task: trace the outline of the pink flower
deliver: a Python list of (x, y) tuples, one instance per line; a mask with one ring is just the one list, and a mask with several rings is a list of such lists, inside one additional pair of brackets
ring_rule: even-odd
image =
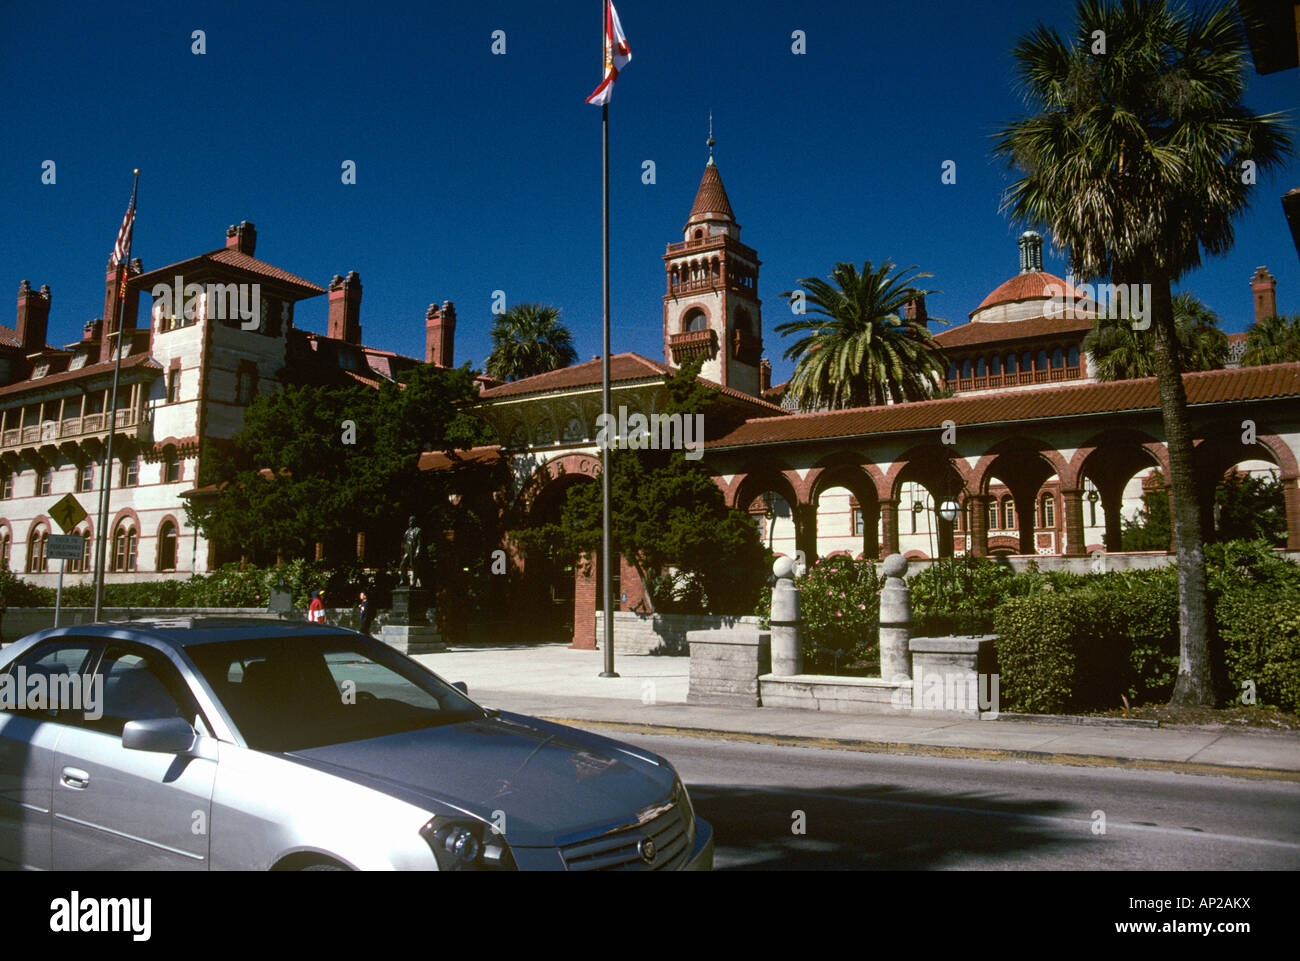
[(829, 589), (828, 588), (827, 595), (830, 596), (833, 594), (833, 590)]
[(859, 607), (860, 610), (865, 610), (865, 606), (864, 604), (860, 604)]
[(836, 615), (838, 617), (843, 617), (842, 612), (837, 612)]

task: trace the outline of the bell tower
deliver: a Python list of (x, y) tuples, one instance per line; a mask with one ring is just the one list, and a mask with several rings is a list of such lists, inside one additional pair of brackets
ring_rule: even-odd
[(740, 232), (713, 156), (714, 141), (710, 122), (709, 158), (680, 243), (670, 243), (664, 256), (668, 287), (664, 300), (664, 338), (665, 362), (674, 369), (687, 359), (703, 355), (702, 377), (758, 397), (761, 393), (760, 367), (762, 351), (761, 303), (757, 291), (760, 262), (754, 250), (740, 242)]

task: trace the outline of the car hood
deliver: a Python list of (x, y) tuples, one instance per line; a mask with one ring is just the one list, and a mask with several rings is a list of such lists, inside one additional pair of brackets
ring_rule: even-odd
[(354, 742), (292, 752), (286, 756), (317, 769), (363, 783), (411, 801), (432, 800), (463, 809), (488, 822), (504, 813), (504, 834), (509, 845), (520, 847), (552, 846), (562, 837), (626, 820), (669, 794), (676, 774), (670, 765), (655, 755), (608, 738), (526, 716), (502, 713), (488, 718)]

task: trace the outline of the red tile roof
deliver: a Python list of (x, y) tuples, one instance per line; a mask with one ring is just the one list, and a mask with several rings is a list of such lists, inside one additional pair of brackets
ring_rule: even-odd
[(688, 221), (704, 218), (711, 214), (721, 218), (734, 221), (734, 215), (717, 167), (711, 162), (706, 166)]
[[(937, 429), (946, 419), (967, 427), (981, 424), (1058, 419), (1110, 412), (1159, 410), (1155, 378), (1150, 378), (951, 398), (884, 406), (748, 420), (726, 435), (704, 444), (709, 450), (787, 442), (856, 437), (875, 434)], [(1188, 401), (1193, 406), (1226, 402), (1300, 396), (1300, 362), (1194, 373), (1183, 375)]]
[(183, 276), (186, 270), (204, 264), (214, 264), (234, 269), (256, 277), (261, 277), (292, 288), (305, 296), (313, 296), (325, 293), (325, 289), (307, 280), (232, 248), (224, 247), (172, 265), (165, 266), (133, 278), (130, 284), (143, 288), (151, 287), (155, 283), (171, 283), (174, 276), (179, 273)]
[(448, 452), (427, 452), (420, 455), (418, 466), (420, 470), (455, 470), (477, 465), (489, 465), (500, 463), (503, 459), (500, 445), (486, 445), (464, 450)]
[[(602, 382), (601, 359), (597, 359), (483, 390), (478, 398), (488, 401), (598, 385)], [(630, 352), (613, 355), (610, 360), (610, 382), (662, 380), (670, 371), (668, 366)], [(785, 413), (779, 407), (736, 389), (719, 385), (704, 378), (698, 378), (702, 382), (719, 389), (723, 396), (743, 401), (760, 408)]]
[(1087, 316), (1077, 317), (1039, 317), (1016, 321), (995, 322), (985, 321), (972, 321), (933, 334), (934, 339), (943, 349), (1040, 338), (1066, 334), (1085, 334), (1093, 328), (1093, 318)]
[[(89, 364), (79, 369), (51, 374), (35, 380), (27, 379), (0, 388), (0, 396), (19, 394), (25, 391), (41, 389), (51, 384), (57, 384), (101, 374), (111, 375), (114, 367), (114, 362), (110, 360), (101, 363)], [(161, 370), (160, 365), (147, 353), (136, 353), (122, 359), (121, 366), (122, 370), (140, 367), (153, 370)]]
[(1051, 273), (1036, 271), (1016, 275), (1003, 283), (988, 295), (972, 314), (989, 307), (1002, 304), (1051, 297), (1056, 291), (1048, 292), (1046, 288), (1053, 284), (1065, 292), (1062, 296), (1072, 296), (1078, 300), (1083, 300), (1082, 294), (1077, 288)]

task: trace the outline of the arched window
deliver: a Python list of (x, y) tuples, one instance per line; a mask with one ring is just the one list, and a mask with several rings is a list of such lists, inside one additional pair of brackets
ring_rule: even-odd
[(1041, 503), (1040, 527), (1047, 528), (1054, 528), (1055, 524), (1054, 498), (1051, 493), (1046, 493), (1042, 496)]
[(1051, 369), (1061, 369), (1064, 365), (1064, 353), (1059, 346), (1052, 351), (1051, 358)]
[(1003, 500), (1003, 513), (1005, 529), (1012, 530), (1017, 528), (1014, 499), (1009, 497)]
[(702, 228), (696, 228), (694, 232), (694, 239), (698, 240), (703, 237), (703, 232)]
[(989, 374), (996, 377), (1002, 373), (1001, 360), (1000, 356), (994, 355), (989, 362)]
[(950, 362), (948, 369), (948, 380), (956, 380), (958, 376), (958, 369), (955, 362)]
[(176, 571), (177, 547), (177, 527), (169, 518), (163, 522), (159, 529), (157, 550), (158, 554), (156, 570), (161, 571)]
[(133, 521), (125, 519), (116, 528), (113, 539), (113, 571), (118, 572), (134, 572), (136, 568), (138, 537)]
[(5, 569), (9, 569), (10, 552), (12, 540), (10, 530), (7, 525), (0, 528), (0, 565)]
[(977, 359), (975, 367), (975, 377), (986, 377), (988, 372), (986, 359), (982, 356)]
[(1068, 352), (1067, 358), (1067, 365), (1070, 367), (1079, 367), (1079, 348), (1076, 346), (1071, 346)]
[(1036, 363), (1036, 371), (1045, 371), (1049, 369), (1049, 359), (1045, 349), (1041, 349), (1037, 352)]
[(998, 505), (996, 501), (990, 501), (988, 505), (988, 530), (999, 530), (999, 518)]
[(1005, 369), (1007, 374), (1015, 374), (1017, 371), (1017, 361), (1014, 354), (1009, 354), (1005, 359)]
[(49, 531), (45, 524), (39, 524), (33, 529), (28, 541), (27, 560), (26, 570), (30, 573), (39, 573), (48, 571), (47, 551)]
[(1031, 353), (1027, 351), (1021, 355), (1020, 362), (1020, 373), (1028, 373), (1033, 371), (1033, 358)]
[(971, 377), (971, 362), (969, 358), (967, 358), (962, 361), (961, 372), (961, 376), (963, 379), (967, 379)]
[(698, 331), (707, 329), (707, 320), (706, 316), (702, 310), (696, 308), (688, 312), (683, 319), (683, 330), (688, 331)]
[(79, 571), (88, 572), (92, 570), (92, 546), (93, 542), (91, 532), (88, 525), (77, 532), (81, 534), (83, 541), (83, 547), (82, 556), (79, 562)]

